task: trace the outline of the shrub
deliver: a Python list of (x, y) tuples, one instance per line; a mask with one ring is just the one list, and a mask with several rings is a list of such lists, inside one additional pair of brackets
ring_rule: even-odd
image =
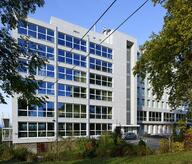
[(120, 144), (115, 146), (113, 150), (111, 152), (111, 156), (114, 157), (118, 157), (122, 156), (120, 157), (127, 156), (136, 156), (137, 154), (137, 149), (136, 145), (134, 145), (126, 143), (122, 143)]
[(13, 150), (13, 159), (20, 161), (35, 161), (36, 159), (36, 155), (28, 150), (27, 148), (23, 147), (18, 147), (14, 149)]
[(56, 153), (48, 151), (49, 152), (44, 153), (43, 156), (43, 160), (46, 161), (55, 161), (56, 159)]
[(173, 142), (172, 145), (172, 152), (180, 152), (184, 150), (184, 143), (182, 142)]
[(116, 127), (112, 135), (115, 146), (116, 145), (120, 142), (117, 141), (121, 141), (122, 137), (121, 127)]
[(88, 140), (88, 141), (84, 143), (84, 148), (83, 157), (87, 157), (92, 158), (96, 156), (96, 150), (97, 144), (95, 139), (92, 139)]
[(184, 148), (187, 150), (192, 150), (192, 128), (191, 128), (187, 130), (186, 131), (184, 135)]
[(115, 144), (114, 143), (113, 137), (111, 135), (105, 134), (107, 135), (103, 135), (99, 138), (98, 143), (96, 149), (96, 155), (99, 157), (110, 157), (111, 153), (111, 152), (113, 149)]
[(146, 146), (145, 140), (144, 142), (141, 138), (138, 144), (140, 146)]
[(160, 145), (159, 149), (160, 153), (168, 153), (169, 151), (169, 140), (167, 139), (161, 139), (160, 141)]
[(0, 158), (2, 160), (9, 160), (13, 159), (14, 155), (13, 157), (13, 151), (12, 147), (9, 147), (5, 145), (2, 145), (1, 153)]

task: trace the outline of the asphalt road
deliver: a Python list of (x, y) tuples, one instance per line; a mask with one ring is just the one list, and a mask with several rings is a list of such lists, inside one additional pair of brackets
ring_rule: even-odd
[[(142, 138), (145, 142), (151, 149), (155, 149), (159, 148), (160, 144), (160, 139), (162, 138)], [(126, 142), (134, 144), (138, 144), (139, 140), (138, 139), (136, 140), (127, 140)]]

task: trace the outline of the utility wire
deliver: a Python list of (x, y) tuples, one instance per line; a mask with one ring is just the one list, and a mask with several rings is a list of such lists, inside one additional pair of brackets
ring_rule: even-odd
[[(101, 15), (94, 23), (87, 31), (80, 39), (81, 42), (83, 39), (91, 30), (101, 19), (108, 11), (115, 3), (117, 0), (114, 0), (108, 7)], [(47, 77), (46, 76), (41, 80), (44, 81)], [(69, 51), (71, 53), (74, 48), (70, 48), (72, 49)]]
[[(134, 15), (146, 4), (149, 0), (144, 1), (136, 10), (133, 11), (135, 12), (133, 12), (121, 23), (108, 35), (107, 34), (107, 38), (106, 36), (99, 44), (100, 45), (107, 39), (115, 32), (125, 23)], [(86, 56), (86, 59), (90, 54), (89, 52)], [(73, 69), (77, 66), (76, 65), (71, 68), (72, 69)]]

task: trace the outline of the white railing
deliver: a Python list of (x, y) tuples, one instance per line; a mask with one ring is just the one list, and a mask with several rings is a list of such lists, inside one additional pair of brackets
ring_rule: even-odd
[(8, 141), (12, 141), (12, 128), (2, 128), (2, 141), (4, 142)]

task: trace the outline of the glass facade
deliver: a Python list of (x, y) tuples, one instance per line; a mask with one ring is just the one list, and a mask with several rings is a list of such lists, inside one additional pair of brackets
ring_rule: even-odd
[(80, 104), (74, 104), (59, 102), (58, 105), (58, 109), (59, 117), (70, 118), (86, 118), (86, 105)]
[(26, 41), (22, 39), (18, 39), (18, 44), (29, 53), (37, 53), (40, 57), (50, 60), (54, 60), (54, 48), (43, 44), (35, 43), (30, 41)]
[(99, 135), (108, 133), (112, 132), (112, 124), (98, 123), (91, 123), (90, 126), (90, 135)]
[(93, 119), (112, 119), (112, 107), (102, 106), (95, 106), (91, 105), (90, 108), (90, 118)]
[(93, 69), (104, 72), (112, 73), (112, 63), (97, 59), (91, 57), (90, 60), (90, 68)]
[(85, 40), (81, 40), (81, 39), (70, 35), (59, 32), (58, 35), (58, 44), (62, 46), (64, 46), (78, 50), (85, 52), (86, 52), (86, 42)]
[[(87, 136), (87, 105), (85, 101), (87, 97), (86, 88), (88, 82), (91, 84), (105, 87), (105, 89), (98, 89), (90, 88), (89, 98), (95, 100), (107, 101), (112, 102), (112, 86), (113, 81), (112, 70), (112, 49), (92, 42), (89, 43), (89, 51), (87, 48), (87, 41), (81, 39), (77, 37), (66, 34), (59, 31), (57, 35), (55, 35), (56, 31), (40, 25), (33, 23), (26, 22), (24, 23), (21, 22), (18, 27), (18, 34), (22, 35), (29, 36), (29, 39), (25, 40), (22, 38), (18, 38), (18, 43), (22, 49), (28, 53), (36, 54), (43, 58), (47, 59), (46, 64), (35, 70), (33, 75), (45, 77), (40, 81), (42, 77), (38, 77), (38, 84), (37, 95), (48, 97), (47, 101), (40, 106), (34, 105), (28, 105), (25, 101), (18, 99), (18, 118), (28, 117), (29, 121), (18, 121), (18, 138), (45, 137), (54, 137), (55, 135), (55, 103), (53, 99), (57, 92), (59, 97), (58, 108), (57, 107), (59, 119), (67, 119), (67, 122), (59, 121), (58, 125), (59, 129), (59, 136), (63, 137), (68, 136)], [(90, 119), (95, 120), (95, 119), (112, 120), (112, 106), (101, 106), (89, 105)], [(112, 123), (92, 123), (90, 125), (90, 135), (99, 135), (112, 131)], [(28, 60), (23, 57), (19, 61), (18, 72), (28, 74)], [(95, 58), (90, 57), (90, 64), (87, 66), (87, 54), (88, 50), (92, 55), (96, 55)], [(87, 67), (96, 70), (98, 74), (92, 73), (87, 71)], [(71, 99), (75, 102), (69, 102), (64, 97), (78, 98), (76, 99)], [(42, 119), (37, 122), (32, 121), (36, 116)], [(65, 50), (68, 48), (73, 48), (76, 52)], [(107, 75), (100, 75), (100, 71), (109, 74)], [(82, 67), (79, 69), (73, 69), (74, 66)], [(104, 60), (96, 59), (99, 55)], [(87, 74), (89, 73), (91, 79), (87, 79)], [(74, 119), (81, 120), (78, 122), (74, 122)], [(57, 47), (55, 47), (56, 41), (58, 41)], [(55, 85), (55, 79), (59, 83)], [(55, 90), (55, 86), (57, 86), (57, 90)], [(50, 119), (54, 119), (50, 123)], [(47, 79), (46, 77), (51, 77)]]
[(96, 44), (92, 42), (90, 42), (90, 53), (95, 55), (100, 56), (107, 58), (112, 59), (112, 49), (110, 48), (108, 48), (104, 46), (97, 44)]
[(48, 122), (18, 122), (18, 136), (19, 138), (32, 137), (53, 137), (55, 133), (54, 132), (54, 123)]
[(90, 99), (97, 100), (108, 101), (112, 101), (112, 92), (110, 91), (96, 89), (92, 89), (91, 87), (90, 92)]
[(58, 50), (58, 62), (61, 62), (69, 64), (78, 66), (82, 67), (86, 67), (86, 56), (75, 53), (71, 53), (71, 52), (59, 49)]
[(22, 116), (37, 117), (54, 117), (55, 110), (54, 109), (54, 102), (49, 101), (45, 103), (41, 104), (41, 106), (33, 105), (26, 105), (28, 104), (24, 101), (20, 99), (18, 99), (18, 116)]
[(68, 85), (59, 83), (58, 86), (58, 96), (72, 97), (79, 98), (86, 98), (86, 88), (77, 86)]
[(31, 23), (25, 22), (20, 22), (18, 28), (18, 33), (22, 35), (25, 35), (30, 37), (40, 39), (38, 40), (43, 40), (54, 43), (54, 31), (50, 29)]
[(90, 84), (99, 85), (101, 86), (112, 87), (112, 77), (104, 76), (96, 74), (90, 73)]
[(61, 79), (73, 81), (79, 82), (86, 83), (86, 72), (76, 70), (63, 67), (59, 66), (58, 69), (58, 78)]
[(59, 123), (59, 136), (85, 136), (86, 134), (86, 123)]

